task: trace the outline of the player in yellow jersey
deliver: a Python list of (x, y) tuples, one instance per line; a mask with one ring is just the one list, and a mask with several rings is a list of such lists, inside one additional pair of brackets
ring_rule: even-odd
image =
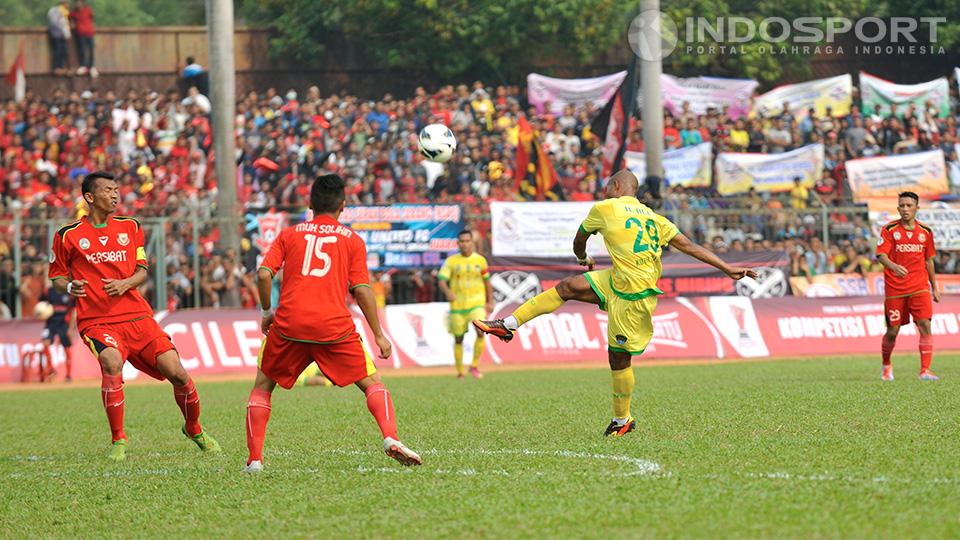
[[(493, 299), (486, 259), (475, 251), (472, 232), (468, 230), (459, 232), (458, 242), (459, 253), (446, 258), (438, 274), (439, 286), (450, 303), (449, 330), (455, 339), (454, 356), (458, 378), (464, 378), (463, 353), (463, 339), (471, 322), (483, 319), (492, 311)], [(483, 378), (477, 366), (484, 349), (483, 334), (478, 330), (473, 352), (473, 357), (470, 373), (477, 379)]]
[[(605, 188), (605, 200), (594, 205), (581, 225), (573, 242), (573, 251), (579, 263), (591, 270), (586, 273), (565, 278), (556, 286), (527, 301), (505, 319), (473, 322), (477, 329), (506, 341), (511, 340), (517, 327), (538, 316), (556, 310), (567, 300), (576, 300), (595, 304), (608, 313), (608, 360), (612, 371), (614, 417), (603, 434), (619, 436), (634, 430), (637, 425), (629, 410), (634, 383), (631, 359), (644, 351), (653, 334), (652, 316), (661, 292), (656, 286), (662, 270), (661, 261), (662, 248), (668, 245), (717, 268), (734, 279), (758, 276), (752, 269), (730, 266), (714, 254), (693, 243), (668, 220), (652, 211), (635, 197), (639, 187), (636, 175), (623, 169), (610, 178)], [(585, 253), (589, 235), (601, 233), (614, 268), (594, 271), (595, 261)]]

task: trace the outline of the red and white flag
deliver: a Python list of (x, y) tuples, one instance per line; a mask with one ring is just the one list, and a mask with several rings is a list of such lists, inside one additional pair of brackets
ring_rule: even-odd
[(14, 93), (15, 101), (19, 102), (23, 100), (25, 96), (26, 87), (25, 72), (25, 65), (23, 49), (23, 45), (21, 44), (19, 51), (6, 77), (6, 81), (9, 85), (14, 87)]

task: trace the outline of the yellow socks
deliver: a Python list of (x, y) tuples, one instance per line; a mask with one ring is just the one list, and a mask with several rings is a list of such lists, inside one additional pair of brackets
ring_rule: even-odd
[(614, 417), (620, 419), (630, 418), (631, 414), (630, 410), (631, 398), (635, 382), (634, 374), (631, 367), (624, 369), (611, 371), (612, 377)]
[(484, 350), (485, 346), (485, 341), (483, 336), (478, 336), (474, 344), (473, 354), (472, 367), (477, 368), (478, 366), (479, 360)]
[(463, 364), (463, 343), (454, 343), (454, 353), (455, 363), (456, 369), (458, 374), (463, 375), (464, 371)]
[(515, 310), (512, 315), (516, 320), (518, 325), (522, 325), (538, 316), (552, 312), (559, 308), (564, 302), (554, 287), (543, 292), (524, 303)]

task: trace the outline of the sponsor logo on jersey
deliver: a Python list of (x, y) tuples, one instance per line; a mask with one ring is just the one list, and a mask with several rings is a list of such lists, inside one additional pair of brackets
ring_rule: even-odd
[(926, 241), (926, 237), (924, 233), (920, 233), (918, 236), (919, 241), (922, 243), (923, 243)]
[(901, 235), (899, 231), (897, 231), (893, 233), (893, 235), (894, 239), (898, 241), (901, 239)]
[(923, 251), (923, 244), (898, 244), (896, 247), (896, 251), (899, 252), (915, 253)]
[(102, 246), (106, 246), (106, 245), (108, 241), (108, 237), (106, 236), (100, 236), (98, 239)]
[(118, 234), (117, 239), (118, 243), (122, 246), (127, 246), (129, 243), (129, 237), (127, 233), (122, 233)]
[(909, 232), (909, 230), (906, 234), (908, 239), (912, 239), (912, 232)]
[(124, 250), (116, 250), (114, 251), (110, 251), (98, 252), (86, 254), (87, 261), (94, 264), (107, 263), (126, 262), (127, 258), (127, 252)]
[(90, 248), (90, 241), (86, 238), (81, 238), (78, 243), (80, 248), (85, 250)]
[(878, 241), (877, 246), (879, 246), (883, 245), (884, 241), (882, 236), (881, 236)]
[(49, 263), (52, 264), (56, 261), (56, 257), (55, 253), (51, 250), (49, 257)]

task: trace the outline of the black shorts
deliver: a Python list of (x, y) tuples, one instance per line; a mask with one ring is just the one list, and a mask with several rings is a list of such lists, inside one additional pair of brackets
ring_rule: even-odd
[(55, 320), (51, 317), (47, 322), (42, 334), (42, 339), (53, 342), (54, 338), (58, 338), (61, 345), (66, 348), (71, 347), (72, 343), (69, 334), (69, 326), (65, 320)]

